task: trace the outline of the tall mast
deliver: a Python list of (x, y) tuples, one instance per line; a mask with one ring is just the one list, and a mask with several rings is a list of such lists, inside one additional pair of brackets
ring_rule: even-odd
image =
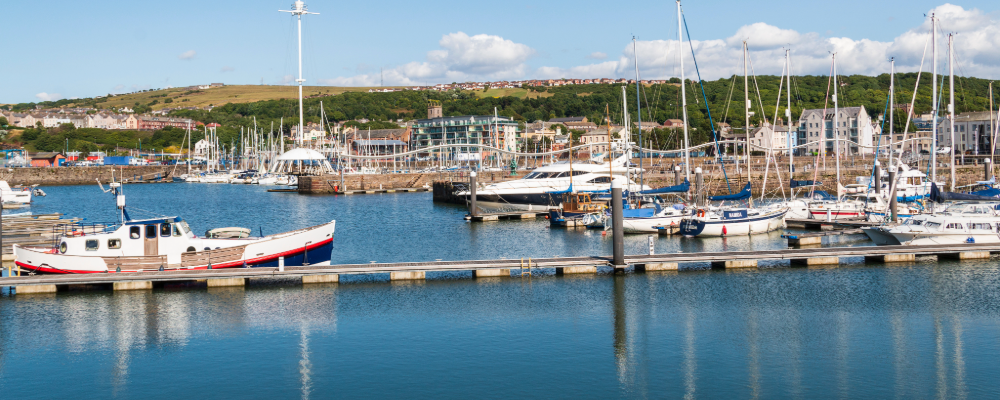
[(839, 108), (838, 95), (837, 95), (839, 83), (837, 79), (836, 60), (836, 53), (833, 54), (833, 97), (832, 97), (834, 105), (834, 140), (837, 174), (838, 193), (841, 180), (840, 161), (840, 149), (841, 149), (839, 125)]
[(744, 147), (744, 151), (746, 159), (747, 173), (747, 178), (749, 183), (750, 177), (750, 170), (751, 166), (750, 159), (750, 117), (749, 115), (751, 107), (749, 98), (748, 77), (748, 50), (746, 41), (743, 41), (743, 53), (744, 75), (745, 108), (744, 112), (745, 116), (745, 129), (746, 142)]
[(638, 58), (636, 44), (636, 38), (633, 36), (633, 49), (635, 61), (636, 88), (637, 108), (638, 139), (639, 155), (640, 189), (644, 186), (644, 173), (642, 151), (642, 131), (640, 89), (641, 85), (638, 68)]
[(792, 127), (791, 98), (791, 93), (792, 89), (791, 82), (790, 59), (789, 54), (790, 50), (786, 49), (785, 53), (787, 76), (787, 93), (786, 116), (788, 123), (787, 136), (786, 138), (789, 155), (789, 179), (794, 180), (794, 156), (793, 152)]
[(957, 146), (955, 139), (955, 126), (954, 93), (954, 79), (953, 66), (954, 62), (953, 41), (953, 34), (949, 34), (948, 38), (949, 42), (949, 87), (950, 95), (948, 111), (949, 111), (949, 119), (951, 142), (950, 157), (949, 161), (951, 178), (951, 190), (955, 192), (956, 188), (955, 155), (955, 150)]
[[(890, 97), (889, 120), (889, 153), (887, 158), (889, 161), (889, 166), (891, 169), (891, 162), (894, 150), (893, 142), (894, 126), (894, 113), (895, 103), (894, 97), (895, 93), (894, 76), (894, 57), (891, 58), (890, 81)], [(877, 148), (876, 150), (876, 161), (877, 159)], [(880, 188), (876, 188), (876, 190), (880, 190)]]
[(304, 133), (304, 119), (303, 96), (303, 85), (304, 81), (302, 71), (302, 49), (301, 16), (304, 14), (311, 14), (318, 15), (318, 13), (308, 12), (305, 3), (300, 0), (296, 0), (292, 5), (295, 10), (279, 10), (279, 12), (287, 12), (297, 16), (298, 32), (298, 78), (296, 81), (298, 85), (299, 113), (299, 130), (296, 136), (299, 145), (301, 147)]
[(690, 149), (688, 125), (688, 114), (686, 98), (686, 90), (683, 58), (683, 44), (682, 21), (681, 0), (677, 0), (678, 29), (680, 68), (680, 80), (683, 122), (684, 144), (685, 150), (684, 154), (685, 158), (685, 178), (690, 182)]
[(932, 27), (932, 63), (933, 67), (932, 78), (932, 132), (931, 161), (931, 169), (932, 173), (931, 178), (932, 182), (937, 182), (937, 165), (936, 161), (937, 145), (937, 125), (938, 110), (937, 87), (937, 69), (936, 36), (936, 20), (935, 15), (933, 12), (931, 17)]

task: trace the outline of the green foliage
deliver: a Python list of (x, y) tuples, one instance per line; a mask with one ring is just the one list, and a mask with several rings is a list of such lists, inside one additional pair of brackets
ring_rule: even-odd
[(6, 127), (9, 123), (9, 122), (6, 117), (0, 116), (0, 127)]

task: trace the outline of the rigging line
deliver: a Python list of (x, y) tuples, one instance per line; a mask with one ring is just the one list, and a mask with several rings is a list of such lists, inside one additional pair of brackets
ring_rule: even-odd
[(749, 50), (747, 52), (747, 56), (749, 63), (751, 74), (752, 77), (753, 75), (754, 85), (758, 98), (758, 102), (761, 112), (761, 118), (763, 118), (765, 123), (768, 122), (766, 118), (766, 113), (763, 107), (763, 102), (760, 93), (755, 73), (753, 69), (752, 57), (751, 56)]
[[(833, 77), (833, 60), (831, 60), (831, 70), (828, 79), (828, 86), (825, 98), (823, 112), (821, 115), (821, 122), (820, 122), (822, 129), (821, 134), (822, 144), (817, 152), (814, 171), (814, 181), (818, 180), (819, 166), (819, 161), (821, 154), (823, 158), (824, 171), (825, 171), (826, 145), (826, 114), (828, 106), (830, 90)], [(810, 189), (810, 198), (814, 195), (816, 189)]]
[[(875, 163), (877, 163), (881, 141), (881, 137), (884, 135), (878, 135), (876, 143), (873, 166), (870, 175), (868, 190), (870, 192), (874, 182), (875, 168)], [(886, 105), (883, 111), (883, 116), (887, 116), (892, 95), (891, 93), (887, 93), (886, 98)], [(885, 125), (888, 118), (883, 118), (880, 129), (884, 134), (885, 130)], [(890, 75), (890, 91), (893, 89), (892, 75)], [(865, 201), (866, 205), (868, 202), (868, 198), (866, 195)], [(892, 149), (890, 147), (889, 151), (891, 156)], [(894, 133), (889, 132), (889, 136)], [(880, 191), (881, 188), (875, 188)]]
[(777, 98), (774, 116), (772, 120), (777, 125), (777, 119), (778, 111), (780, 107), (781, 100), (781, 96), (786, 70), (783, 64), (781, 78), (776, 98)]
[[(920, 83), (920, 77), (921, 77), (928, 47), (930, 40), (929, 36), (926, 42), (925, 40), (925, 45), (920, 65), (916, 79), (914, 91), (913, 91), (909, 109), (907, 113), (907, 118), (904, 129), (903, 138), (903, 142), (905, 142), (907, 138), (910, 125), (914, 112), (913, 108), (915, 107), (917, 95)], [(901, 162), (902, 152), (903, 149), (901, 145), (901, 151), (899, 159), (898, 157), (896, 162)], [(892, 165), (892, 152), (890, 151), (890, 168)]]
[[(706, 109), (716, 151), (715, 155), (717, 159), (720, 153), (718, 143), (718, 139), (715, 128), (715, 124), (711, 116), (710, 106), (705, 92), (703, 80), (700, 75), (700, 70), (697, 63), (693, 47), (693, 44), (690, 39), (691, 37), (688, 26), (686, 22), (686, 17), (682, 15), (683, 23), (688, 39), (689, 46), (692, 54), (693, 61), (699, 81), (699, 83), (703, 97), (706, 102)], [(732, 194), (732, 190), (728, 179), (728, 175), (723, 164), (719, 163), (723, 172), (729, 194)]]

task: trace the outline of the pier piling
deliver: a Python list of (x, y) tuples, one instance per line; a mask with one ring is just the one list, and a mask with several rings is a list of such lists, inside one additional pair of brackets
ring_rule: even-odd
[(695, 170), (695, 205), (700, 206), (704, 205), (703, 196), (703, 189), (704, 181), (702, 169), (698, 166)]
[(477, 199), (477, 174), (474, 170), (470, 174), (470, 179), (469, 183), (470, 191), (470, 196), (469, 211), (470, 215), (474, 217), (478, 214)]
[(324, 275), (306, 275), (302, 277), (302, 283), (305, 284), (328, 283), (339, 283), (339, 274), (328, 274)]
[(991, 165), (991, 161), (989, 158), (985, 158), (984, 161), (984, 179), (985, 181), (989, 181), (991, 177), (991, 171), (992, 173)]
[(611, 184), (612, 198), (612, 219), (613, 241), (613, 266), (617, 269), (626, 267), (624, 259), (624, 243), (623, 220), (623, 210), (622, 189), (620, 180), (613, 180)]

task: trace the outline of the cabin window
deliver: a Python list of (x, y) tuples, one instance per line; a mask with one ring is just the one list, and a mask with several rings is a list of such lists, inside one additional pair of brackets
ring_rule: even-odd
[(157, 227), (156, 223), (151, 225), (145, 225), (145, 235), (146, 239), (155, 239), (157, 236)]
[(131, 227), (130, 228), (130, 238), (133, 239), (140, 239), (141, 236), (140, 231), (140, 227), (138, 226), (133, 226)]
[(927, 230), (934, 230), (938, 229), (941, 225), (940, 223), (932, 222), (927, 222), (925, 226), (929, 229)]
[(989, 230), (992, 231), (993, 229), (993, 225), (989, 223), (971, 223), (970, 226), (971, 229), (985, 230)]
[(86, 252), (87, 251), (95, 251), (99, 249), (99, 241), (95, 239), (89, 239), (91, 240), (86, 240), (85, 245)]
[(180, 225), (175, 223), (176, 224), (172, 224), (173, 230), (173, 236), (177, 237), (182, 236)]
[(60, 253), (66, 253), (68, 246), (67, 248), (67, 243), (64, 241), (60, 243), (59, 249)]
[(186, 234), (190, 232), (190, 230), (189, 226), (185, 221), (181, 221), (180, 224), (182, 228), (184, 234)]
[(189, 246), (186, 250), (186, 252), (196, 252), (196, 248), (192, 246)]
[(121, 240), (119, 239), (108, 239), (107, 244), (108, 248), (111, 249), (120, 249), (121, 247)]
[(172, 224), (166, 223), (160, 225), (160, 236), (167, 237), (171, 236), (171, 225)]
[(957, 223), (949, 223), (948, 225), (947, 223), (946, 229), (963, 229), (963, 224)]
[(609, 183), (612, 181), (611, 177), (598, 177), (588, 181), (588, 183)]

